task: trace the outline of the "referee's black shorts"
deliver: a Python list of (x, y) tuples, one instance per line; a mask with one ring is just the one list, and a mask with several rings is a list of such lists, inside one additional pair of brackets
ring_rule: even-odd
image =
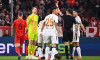
[(65, 42), (69, 42), (67, 41), (72, 42), (73, 36), (73, 32), (70, 30), (64, 30), (63, 35), (63, 41)]

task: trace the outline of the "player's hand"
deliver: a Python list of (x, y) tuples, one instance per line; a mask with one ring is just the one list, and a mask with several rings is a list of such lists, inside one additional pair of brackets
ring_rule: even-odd
[(43, 33), (41, 31), (40, 36), (43, 37)]
[(59, 37), (62, 37), (62, 34), (59, 33)]
[(58, 7), (59, 0), (58, 2), (57, 0), (56, 7)]
[(86, 35), (86, 29), (83, 30)]

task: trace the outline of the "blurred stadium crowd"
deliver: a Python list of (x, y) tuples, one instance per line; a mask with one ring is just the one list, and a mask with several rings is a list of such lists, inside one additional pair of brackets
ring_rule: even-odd
[[(95, 27), (100, 26), (100, 0), (75, 0), (75, 5), (70, 4), (70, 1), (73, 1), (71, 0), (59, 0), (59, 6), (63, 14), (65, 14), (65, 10), (69, 8), (78, 10), (79, 16), (81, 17), (83, 25), (86, 27), (88, 26), (89, 27)], [(14, 2), (13, 1), (14, 5), (13, 14), (14, 18), (13, 16), (14, 20), (13, 18), (14, 21), (17, 17), (18, 12), (22, 11), (24, 15), (24, 17), (25, 21), (27, 17), (30, 13), (31, 15), (31, 7), (33, 6), (37, 6), (38, 10), (37, 15), (38, 13), (39, 19), (39, 21), (43, 20), (46, 15), (50, 14), (51, 11), (50, 10), (51, 7), (55, 5), (53, 4), (55, 4), (57, 0), (13, 0)], [(11, 0), (0, 0), (0, 26), (11, 26)], [(62, 18), (58, 15), (59, 17), (59, 27), (61, 27), (63, 31), (63, 21), (64, 22)]]

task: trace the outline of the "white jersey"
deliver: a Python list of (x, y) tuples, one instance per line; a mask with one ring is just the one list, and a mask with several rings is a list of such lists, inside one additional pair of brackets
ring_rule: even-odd
[(53, 14), (50, 14), (46, 16), (44, 20), (45, 22), (45, 27), (44, 31), (46, 32), (44, 32), (46, 36), (53, 36), (57, 34), (55, 31), (56, 31), (55, 27), (55, 23), (58, 23), (58, 16)]
[(39, 22), (37, 32), (38, 30), (38, 35), (41, 31), (41, 29), (43, 25), (44, 21), (45, 20), (43, 20)]
[[(44, 38), (40, 36), (41, 29), (43, 25), (44, 21), (45, 20), (43, 20), (39, 22), (37, 31), (38, 35), (38, 41), (36, 42), (41, 43), (42, 43), (43, 39)], [(44, 31), (43, 32), (44, 34)]]
[[(77, 36), (80, 36), (80, 27), (81, 19), (78, 15), (75, 19), (78, 25), (78, 29)], [(75, 33), (75, 24), (73, 24), (73, 33)]]

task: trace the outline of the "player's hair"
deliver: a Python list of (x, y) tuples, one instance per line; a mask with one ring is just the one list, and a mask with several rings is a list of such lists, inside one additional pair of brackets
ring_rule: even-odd
[(35, 5), (33, 8), (32, 6), (32, 9), (37, 8)]
[(58, 7), (55, 6), (51, 8), (51, 10), (52, 12), (58, 8)]
[(69, 8), (65, 11), (68, 11), (69, 14), (73, 14), (73, 10)]
[(79, 11), (74, 9), (72, 10), (78, 13)]
[(23, 12), (19, 12), (18, 15), (21, 16), (23, 15)]

